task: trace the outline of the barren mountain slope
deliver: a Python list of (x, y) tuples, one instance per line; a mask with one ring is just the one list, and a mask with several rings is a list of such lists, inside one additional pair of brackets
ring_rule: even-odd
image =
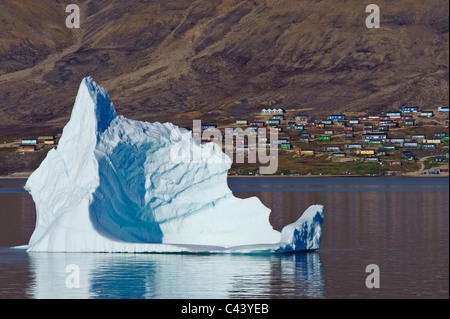
[(310, 1), (278, 0), (233, 1), (183, 0), (127, 1), (111, 0), (70, 1), (81, 6), (81, 29), (66, 29), (65, 1), (26, 1), (4, 0), (0, 4), (0, 136), (37, 131), (42, 127), (62, 127), (68, 119), (80, 81), (84, 76), (91, 75), (101, 85), (108, 89), (119, 114), (136, 119), (154, 121), (171, 121), (181, 125), (189, 125), (192, 118), (225, 122), (257, 113), (263, 107), (276, 106), (292, 109), (311, 108), (310, 114), (325, 114), (342, 111), (375, 112), (398, 107), (402, 104), (431, 105), (448, 105), (448, 67), (449, 3), (445, 0), (417, 0), (377, 1), (381, 14), (381, 29), (367, 29), (365, 7), (374, 1), (349, 0), (345, 1), (326, 0)]

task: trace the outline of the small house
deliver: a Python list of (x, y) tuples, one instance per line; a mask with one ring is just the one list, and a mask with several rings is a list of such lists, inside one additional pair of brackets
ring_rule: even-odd
[(267, 119), (266, 124), (274, 125), (278, 125), (280, 124), (280, 120), (278, 119), (273, 119), (273, 118), (268, 120)]
[(258, 136), (258, 143), (266, 143), (268, 142), (268, 138), (263, 136)]
[(398, 118), (402, 117), (402, 112), (393, 111), (391, 112), (387, 112), (386, 115), (387, 117), (394, 118)]
[(406, 141), (405, 140), (404, 138), (391, 138), (390, 141), (391, 143), (396, 144), (402, 144)]
[(272, 109), (263, 109), (261, 110), (261, 114), (265, 115), (278, 114), (284, 114), (285, 112), (285, 110), (281, 108), (276, 109), (276, 108)]
[(437, 149), (436, 148), (436, 144), (432, 143), (432, 144), (430, 143), (426, 143), (428, 144), (422, 144), (422, 149), (427, 150)]
[(408, 113), (413, 112), (418, 112), (419, 110), (419, 108), (418, 107), (414, 107), (402, 106), (401, 108), (402, 112)]
[(300, 153), (302, 155), (315, 155), (315, 151), (312, 149), (302, 149)]
[(394, 120), (380, 120), (379, 123), (379, 125), (388, 125), (394, 122), (392, 121)]
[(38, 140), (41, 141), (49, 140), (53, 140), (56, 138), (52, 135), (42, 135), (38, 137)]
[(410, 138), (410, 139), (415, 140), (422, 140), (426, 139), (426, 135), (424, 134), (413, 134), (415, 135), (411, 135)]
[(364, 162), (378, 162), (376, 163), (380, 162), (380, 161), (379, 157), (365, 157), (364, 160)]
[(36, 145), (20, 145), (19, 148), (20, 151), (25, 152), (32, 152), (36, 151)]
[(24, 140), (23, 138), (21, 144), (24, 145), (36, 145), (38, 144), (38, 140), (33, 138), (25, 138)]
[(345, 115), (332, 115), (328, 116), (328, 119), (331, 120), (345, 120)]
[(254, 122), (250, 122), (250, 126), (257, 127), (261, 127), (265, 126), (265, 123), (261, 121), (252, 121)]
[(384, 145), (383, 148), (383, 150), (388, 151), (394, 151), (398, 148), (394, 145)]
[(340, 146), (327, 146), (325, 149), (325, 151), (341, 151), (341, 150)]
[(302, 133), (300, 136), (301, 139), (310, 139), (311, 137), (312, 136), (308, 133)]
[(363, 134), (363, 137), (362, 135), (363, 140), (386, 140), (387, 138), (387, 133), (375, 132), (371, 132), (373, 133)]
[(344, 152), (336, 152), (331, 154), (333, 155), (331, 156), (336, 157), (346, 157), (346, 153)]
[(406, 148), (418, 148), (419, 146), (420, 145), (416, 142), (406, 142), (402, 145)]
[(360, 149), (362, 150), (358, 150), (357, 149), (356, 154), (363, 155), (373, 155), (375, 154), (375, 150), (371, 149)]
[(432, 117), (434, 116), (434, 112), (432, 111), (422, 111), (420, 115), (422, 117)]
[(442, 142), (441, 139), (437, 138), (430, 138), (432, 139), (428, 139), (424, 140), (424, 143), (435, 144), (440, 144)]
[(217, 125), (213, 124), (205, 124), (201, 126), (201, 129), (204, 130), (217, 130)]
[(295, 119), (297, 123), (298, 122), (305, 123), (309, 121), (309, 116), (307, 115), (296, 115)]

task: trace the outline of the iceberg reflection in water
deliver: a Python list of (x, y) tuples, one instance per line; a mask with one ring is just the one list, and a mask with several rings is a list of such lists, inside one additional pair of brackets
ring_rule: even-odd
[[(78, 298), (130, 298), (134, 299), (145, 298), (163, 299), (228, 298), (270, 298), (274, 296), (289, 298), (309, 297), (324, 298), (324, 286), (321, 261), (319, 252), (309, 252), (307, 253), (268, 255), (237, 255), (229, 254), (201, 255), (179, 254), (118, 254), (92, 253), (88, 254), (78, 253), (29, 253), (30, 268), (34, 281), (29, 294), (34, 298), (63, 298), (67, 299)], [(75, 274), (71, 269), (66, 270), (67, 265), (76, 265), (79, 269), (79, 288), (67, 288), (66, 279)]]

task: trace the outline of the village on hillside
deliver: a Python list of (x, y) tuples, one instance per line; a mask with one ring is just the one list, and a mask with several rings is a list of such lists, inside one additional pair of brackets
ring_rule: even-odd
[[(352, 117), (345, 114), (331, 114), (323, 118), (313, 118), (305, 114), (299, 114), (280, 108), (264, 109), (253, 119), (238, 119), (226, 128), (213, 124), (203, 124), (200, 132), (192, 132), (194, 138), (202, 142), (216, 142), (223, 146), (221, 141), (217, 139), (217, 134), (204, 134), (206, 130), (220, 132), (221, 139), (232, 135), (234, 154), (242, 152), (246, 155), (261, 148), (276, 148), (279, 156), (277, 175), (311, 176), (336, 175), (363, 175), (367, 176), (390, 175), (431, 175), (448, 174), (449, 151), (448, 118), (449, 108), (441, 106), (433, 110), (422, 110), (418, 107), (402, 106), (400, 109), (383, 114)], [(24, 155), (29, 152), (45, 151), (52, 147), (56, 148), (62, 133), (54, 135), (41, 135), (35, 138), (23, 138), (17, 150)], [(229, 175), (258, 175), (259, 163), (246, 163), (233, 163)], [(268, 130), (276, 130), (279, 139), (271, 141)], [(266, 129), (266, 134), (257, 134), (262, 128)]]
[[(235, 135), (234, 147), (235, 153), (242, 152), (248, 153), (259, 148), (275, 147), (279, 149), (279, 168), (276, 174), (285, 175), (428, 175), (448, 174), (449, 148), (449, 138), (448, 134), (449, 120), (448, 116), (449, 108), (441, 106), (433, 110), (422, 110), (418, 107), (403, 106), (399, 109), (385, 114), (350, 117), (345, 114), (331, 114), (323, 118), (313, 118), (305, 114), (298, 114), (281, 108), (263, 109), (255, 120), (237, 119), (232, 128), (223, 133)], [(229, 175), (258, 175), (258, 166), (250, 163), (232, 165)], [(257, 138), (255, 143), (251, 143), (256, 139), (249, 139), (249, 135), (256, 134), (262, 128), (276, 130), (279, 134), (277, 140), (271, 142), (267, 134)], [(214, 124), (201, 125), (203, 130), (222, 129)], [(207, 136), (203, 136), (203, 141), (215, 141)]]

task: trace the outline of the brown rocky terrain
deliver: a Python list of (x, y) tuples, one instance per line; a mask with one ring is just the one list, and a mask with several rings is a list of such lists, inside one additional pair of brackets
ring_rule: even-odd
[(65, 25), (67, 1), (23, 1), (5, 0), (0, 5), (0, 126), (19, 126), (61, 125), (67, 120), (81, 79), (88, 74), (109, 90), (119, 113), (137, 119), (181, 121), (184, 117), (197, 116), (224, 121), (256, 112), (264, 106), (276, 106), (288, 108), (310, 108), (316, 113), (345, 110), (377, 112), (404, 104), (433, 105), (448, 104), (448, 0), (422, 0), (380, 1), (381, 29), (367, 29), (364, 22), (367, 15), (365, 8), (371, 1), (296, 1), (292, 0), (218, 1), (196, 0), (116, 1), (94, 0), (69, 2), (79, 4), (81, 9), (81, 29), (68, 29)]
[[(424, 106), (449, 105), (449, 2), (445, 0), (377, 0), (381, 14), (381, 29), (367, 29), (365, 6), (376, 1), (346, 0), (258, 0), (248, 1), (226, 0), (132, 0), (128, 1), (110, 0), (65, 1), (59, 0), (4, 0), (0, 4), (0, 141), (9, 138), (59, 131), (68, 120), (79, 85), (83, 77), (91, 75), (97, 83), (108, 89), (119, 114), (135, 119), (153, 121), (170, 121), (180, 125), (190, 125), (193, 118), (226, 123), (240, 117), (251, 117), (264, 107), (279, 107), (302, 110), (307, 109), (310, 116), (346, 111), (374, 113), (397, 108), (404, 104)], [(66, 6), (71, 3), (79, 4), (81, 11), (81, 29), (66, 29)]]

